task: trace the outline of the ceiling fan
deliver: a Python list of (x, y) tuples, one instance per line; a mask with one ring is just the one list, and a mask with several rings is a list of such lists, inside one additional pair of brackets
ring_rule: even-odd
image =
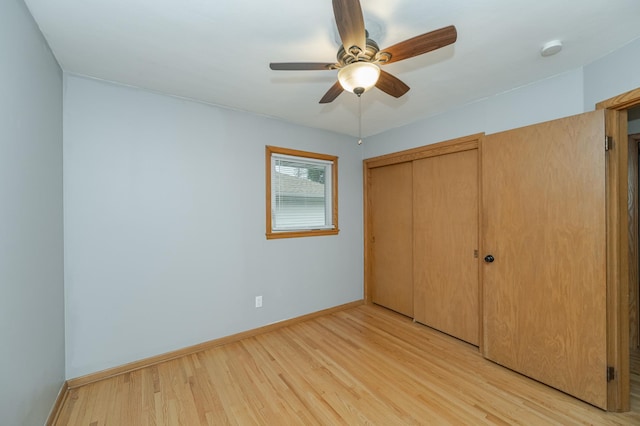
[(455, 26), (449, 26), (414, 37), (382, 50), (378, 46), (376, 42), (368, 38), (368, 34), (365, 29), (362, 11), (359, 0), (333, 0), (334, 15), (342, 43), (337, 54), (337, 63), (304, 63), (300, 62), (280, 63), (270, 63), (270, 69), (275, 70), (300, 71), (313, 70), (338, 70), (338, 80), (326, 93), (320, 100), (320, 104), (333, 102), (345, 89), (359, 96), (374, 86), (386, 93), (397, 98), (401, 97), (409, 90), (409, 86), (391, 74), (382, 70), (379, 66), (414, 57), (446, 46), (455, 42), (457, 38), (457, 32)]

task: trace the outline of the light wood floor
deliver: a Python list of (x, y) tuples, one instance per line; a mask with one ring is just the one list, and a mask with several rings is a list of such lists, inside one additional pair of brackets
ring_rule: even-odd
[(555, 424), (640, 425), (640, 377), (636, 374), (632, 376), (632, 413), (607, 413), (483, 359), (474, 347), (415, 323), (409, 319), (380, 307), (366, 305), (320, 317), (257, 336), (71, 390), (63, 406), (57, 425), (187, 425), (260, 424), (279, 425), (298, 424), (399, 425), (412, 424), (457, 425), (506, 424), (539, 425)]

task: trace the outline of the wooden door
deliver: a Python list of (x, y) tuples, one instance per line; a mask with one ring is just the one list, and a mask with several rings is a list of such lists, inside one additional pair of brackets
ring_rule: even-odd
[(413, 318), (412, 238), (412, 162), (407, 162), (369, 169), (369, 209), (371, 228), (371, 282), (372, 302), (383, 306)]
[(417, 321), (478, 346), (479, 316), (478, 264), (477, 254), (478, 244), (478, 155), (476, 149), (416, 160), (413, 166), (414, 200), (414, 316)]
[(493, 263), (483, 262), (483, 287), (484, 353), (487, 358), (602, 408), (607, 408), (606, 284), (605, 147), (604, 111), (589, 113), (487, 136), (482, 146), (483, 253), (495, 257)]

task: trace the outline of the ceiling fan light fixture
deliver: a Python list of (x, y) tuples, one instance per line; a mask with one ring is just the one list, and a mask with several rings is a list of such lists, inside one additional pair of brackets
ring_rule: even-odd
[(398, 98), (402, 96), (409, 90), (409, 86), (388, 72), (383, 72), (378, 66), (412, 58), (455, 43), (457, 39), (457, 29), (451, 25), (407, 39), (381, 50), (376, 42), (370, 38), (364, 24), (364, 18), (359, 0), (332, 0), (336, 28), (340, 37), (336, 63), (303, 62), (269, 63), (271, 70), (284, 71), (338, 70), (338, 80), (329, 89), (320, 100), (320, 104), (332, 103), (344, 90), (359, 96), (374, 86), (389, 95)]
[(358, 94), (358, 96), (375, 86), (380, 74), (380, 68), (375, 64), (368, 62), (354, 62), (340, 69), (338, 73), (338, 79), (343, 89), (349, 92)]

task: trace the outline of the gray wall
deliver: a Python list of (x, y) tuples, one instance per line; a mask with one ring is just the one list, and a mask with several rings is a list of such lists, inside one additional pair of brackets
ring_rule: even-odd
[(640, 64), (640, 38), (636, 40), (600, 59), (584, 67), (584, 111), (590, 111), (595, 109), (595, 104), (599, 102), (640, 87), (640, 74), (639, 70)]
[(64, 379), (63, 239), (62, 190), (62, 73), (22, 0), (3, 0), (0, 4), (0, 422), (6, 426), (43, 424), (53, 404)]
[(628, 135), (636, 134), (640, 133), (640, 106), (632, 108), (628, 112)]
[(476, 133), (484, 132), (488, 134), (594, 110), (596, 103), (634, 89), (640, 86), (640, 38), (594, 62), (578, 69), (544, 80), (481, 100), (424, 120), (368, 138), (365, 142), (364, 153), (367, 158), (447, 140)]
[(579, 69), (543, 80), (463, 106), (439, 115), (368, 138), (363, 144), (365, 148), (365, 159), (389, 153), (443, 141), (482, 132), (493, 133), (583, 112), (583, 71)]
[[(64, 121), (65, 132), (64, 153), (65, 263), (67, 378), (71, 378), (363, 298), (363, 255), (361, 149), (352, 138), (217, 107), (65, 74)], [(334, 236), (265, 240), (265, 144), (339, 156), (339, 234)], [(263, 295), (263, 307), (257, 310), (254, 305), (255, 296)]]

